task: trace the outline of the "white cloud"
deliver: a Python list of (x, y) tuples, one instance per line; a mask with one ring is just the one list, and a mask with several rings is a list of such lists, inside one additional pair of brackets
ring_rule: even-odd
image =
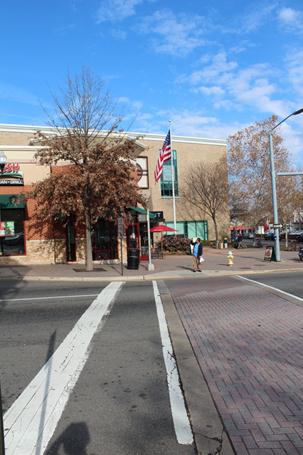
[(156, 52), (161, 53), (180, 56), (183, 56), (188, 54), (195, 49), (205, 44), (204, 40), (202, 38), (203, 31), (205, 30), (206, 24), (201, 16), (193, 15), (189, 16), (184, 14), (177, 15), (169, 10), (158, 10), (151, 15), (145, 18), (138, 29), (143, 33), (147, 34), (151, 34), (155, 37), (153, 41), (153, 47)]
[(275, 3), (272, 4), (262, 8), (256, 8), (256, 5), (254, 5), (254, 11), (253, 11), (245, 17), (246, 16), (242, 17), (242, 23), (241, 32), (244, 32), (249, 33), (256, 30), (257, 29), (265, 24), (272, 15), (273, 10), (277, 7)]
[(201, 93), (212, 98), (213, 106), (217, 108), (221, 108), (241, 110), (247, 109), (248, 107), (256, 109), (260, 112), (281, 115), (285, 114), (290, 104), (278, 98), (279, 92), (278, 85), (273, 82), (280, 74), (279, 70), (275, 70), (269, 64), (255, 64), (242, 69), (238, 63), (233, 60), (229, 60), (225, 52), (220, 52), (212, 57), (212, 59), (200, 70), (195, 71), (188, 75), (184, 75), (179, 78), (179, 82), (187, 82), (192, 86), (195, 93)]
[(135, 8), (144, 1), (142, 0), (102, 0), (101, 4), (97, 13), (97, 23), (105, 22), (109, 21), (110, 22), (120, 22), (127, 18), (132, 16), (136, 14)]
[(291, 30), (295, 32), (299, 32), (299, 33), (303, 32), (303, 13), (300, 11), (287, 7), (280, 9), (278, 13), (278, 18), (281, 24)]
[(116, 99), (119, 104), (127, 106), (127, 108), (133, 110), (133, 111), (137, 111), (141, 109), (143, 107), (143, 103), (141, 101), (137, 100), (131, 100), (130, 98), (123, 96), (120, 97)]
[(296, 22), (300, 14), (299, 12), (291, 8), (283, 8), (279, 11), (278, 16), (281, 21), (286, 23), (289, 24)]
[(283, 137), (285, 146), (289, 151), (293, 161), (301, 172), (303, 172), (303, 120), (299, 118), (293, 117), (287, 122), (283, 123), (279, 129), (279, 134)]
[(288, 74), (289, 79), (296, 94), (300, 96), (302, 100), (303, 105), (303, 74), (302, 70), (303, 66), (303, 50), (299, 50), (291, 53), (287, 56), (286, 62)]
[(208, 95), (224, 95), (225, 92), (224, 91), (222, 87), (216, 86), (201, 86), (195, 91), (198, 93), (202, 93)]

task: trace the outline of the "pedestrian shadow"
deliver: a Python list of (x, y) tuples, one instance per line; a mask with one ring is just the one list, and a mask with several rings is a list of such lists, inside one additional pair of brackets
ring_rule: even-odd
[(178, 266), (178, 268), (186, 270), (193, 271), (193, 268), (188, 266)]
[(69, 425), (53, 443), (45, 453), (45, 455), (58, 455), (63, 452), (58, 450), (62, 448), (64, 451), (63, 453), (67, 455), (88, 455), (87, 449), (90, 439), (89, 431), (87, 426), (85, 422), (77, 422)]
[(39, 428), (37, 441), (36, 446), (35, 455), (39, 455), (41, 452), (41, 446), (43, 438), (43, 435), (46, 417), (47, 407), (48, 396), (50, 384), (52, 369), (52, 357), (55, 349), (56, 335), (56, 331), (54, 331), (51, 336), (49, 342), (48, 350), (46, 356), (45, 364), (47, 369), (47, 374), (44, 392), (44, 397), (43, 404), (41, 412)]

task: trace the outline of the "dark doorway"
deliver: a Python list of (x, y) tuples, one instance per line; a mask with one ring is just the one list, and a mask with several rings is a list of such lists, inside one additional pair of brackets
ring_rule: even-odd
[(70, 218), (66, 226), (66, 246), (67, 262), (72, 262), (76, 261), (76, 245), (75, 230), (75, 226), (74, 219)]
[(107, 260), (118, 259), (118, 249), (117, 228), (117, 224), (113, 222), (102, 219), (94, 226), (92, 237), (93, 260)]

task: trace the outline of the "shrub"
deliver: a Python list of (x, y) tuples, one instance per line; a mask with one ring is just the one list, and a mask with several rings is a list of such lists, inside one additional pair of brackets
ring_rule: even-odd
[(190, 239), (184, 237), (180, 237), (172, 235), (170, 236), (164, 236), (162, 242), (163, 247), (163, 251), (173, 254), (190, 254)]

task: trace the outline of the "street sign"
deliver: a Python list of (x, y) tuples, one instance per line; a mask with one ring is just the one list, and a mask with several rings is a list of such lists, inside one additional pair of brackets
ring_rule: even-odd
[(124, 231), (123, 219), (122, 217), (118, 217), (117, 224), (118, 231), (118, 235), (119, 237), (123, 237)]
[(267, 246), (264, 253), (264, 260), (271, 261), (272, 259), (273, 247), (269, 246)]
[(274, 224), (274, 228), (281, 228), (284, 226), (281, 224)]

